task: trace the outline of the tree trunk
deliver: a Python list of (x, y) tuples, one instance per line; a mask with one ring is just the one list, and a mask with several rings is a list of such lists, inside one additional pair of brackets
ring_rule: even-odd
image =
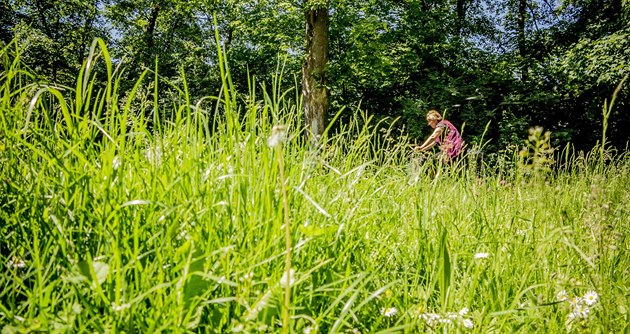
[(151, 15), (148, 24), (145, 31), (146, 53), (145, 61), (149, 64), (151, 63), (153, 55), (155, 54), (154, 50), (154, 37), (157, 20), (161, 9), (159, 3), (152, 3)]
[(325, 70), (328, 60), (328, 45), (329, 39), (328, 35), (329, 21), (328, 10), (327, 5), (323, 7), (313, 8), (308, 8), (305, 10), (306, 22), (306, 58), (302, 68), (302, 93), (307, 135), (312, 142), (316, 142), (323, 133), (326, 126), (326, 114), (328, 103), (328, 90)]
[(456, 5), (456, 12), (457, 16), (456, 23), (456, 31), (455, 36), (459, 42), (460, 41), (462, 33), (464, 21), (465, 21), (466, 4), (466, 0), (457, 0)]
[(527, 0), (519, 0), (517, 29), (518, 29), (518, 44), (519, 54), (521, 58), (522, 65), (521, 70), (521, 78), (524, 82), (527, 78), (528, 67), (527, 64), (527, 51), (525, 30), (526, 14), (527, 4)]

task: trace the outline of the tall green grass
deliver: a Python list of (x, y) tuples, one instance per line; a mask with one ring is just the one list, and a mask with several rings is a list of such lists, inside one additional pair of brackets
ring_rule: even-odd
[[(628, 332), (630, 265), (628, 255), (630, 160), (626, 154), (613, 154), (606, 165), (600, 164), (601, 150), (580, 154), (567, 147), (552, 169), (531, 167), (540, 160), (520, 160), (515, 151), (502, 157), (502, 167), (486, 166), (484, 174), (469, 164), (448, 166), (423, 162), (407, 153), (409, 144), (403, 136), (393, 140), (392, 128), (383, 129), (359, 109), (348, 123), (335, 125), (316, 148), (305, 143), (301, 135), (302, 117), (299, 96), (294, 89), (285, 90), (281, 65), (268, 86), (251, 79), (248, 93), (235, 92), (230, 80), (228, 62), (220, 55), (223, 88), (216, 96), (190, 101), (183, 70), (179, 87), (159, 77), (156, 68), (144, 71), (131, 91), (120, 92), (123, 65), (113, 64), (102, 41), (95, 41), (74, 87), (60, 87), (40, 83), (20, 61), (20, 48), (10, 44), (0, 53), (5, 66), (0, 78), (0, 262), (0, 320), (3, 332), (250, 332), (336, 333), (401, 332)], [(570, 298), (595, 290), (599, 297), (587, 317), (570, 320), (576, 309), (557, 295), (564, 290)], [(286, 125), (286, 139), (281, 146), (269, 147), (267, 141), (275, 125)], [(159, 103), (157, 93), (162, 84), (178, 93), (170, 104)], [(288, 321), (283, 319), (286, 285), (290, 286)], [(286, 274), (287, 239), (290, 243), (291, 276)], [(284, 211), (282, 185), (286, 186), (287, 219)], [(133, 107), (138, 103), (150, 106), (150, 113)]]

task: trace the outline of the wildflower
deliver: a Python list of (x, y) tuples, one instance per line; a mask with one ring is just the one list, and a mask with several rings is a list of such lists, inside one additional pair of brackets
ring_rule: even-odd
[(580, 305), (582, 303), (582, 299), (579, 297), (573, 297), (569, 302), (572, 307), (576, 307)]
[(558, 291), (557, 297), (556, 295), (558, 301), (566, 301), (568, 299), (568, 295), (566, 291), (567, 290), (563, 290), (559, 292)]
[(468, 329), (473, 329), (474, 327), (474, 323), (469, 319), (464, 319), (462, 322), (463, 326)]
[(428, 325), (433, 326), (436, 322), (440, 322), (442, 318), (439, 314), (431, 313), (424, 313), (426, 314), (421, 314), (419, 317), (423, 319)]
[(7, 266), (9, 267), (16, 268), (24, 268), (26, 267), (26, 263), (23, 260), (16, 257), (14, 257), (8, 262)]
[(395, 315), (398, 311), (395, 307), (390, 307), (392, 308), (385, 308), (381, 309), (381, 314), (385, 316), (386, 317), (391, 317)]
[(239, 278), (239, 281), (243, 282), (244, 281), (248, 281), (252, 279), (254, 275), (254, 274), (255, 273), (251, 272), (244, 275), (244, 276)]
[[(289, 284), (292, 285), (295, 283), (295, 271), (292, 269), (290, 269), (289, 274)], [(280, 280), (280, 284), (284, 287), (287, 283), (287, 274), (286, 270), (283, 274), (283, 275)]]
[(117, 303), (112, 302), (111, 307), (113, 311), (118, 312), (119, 312), (131, 307), (131, 304), (129, 303), (122, 304), (120, 305), (115, 304)]
[(468, 314), (469, 310), (467, 307), (464, 307), (463, 309), (459, 311), (459, 315), (462, 316), (464, 316)]
[(308, 326), (303, 329), (303, 334), (307, 334), (316, 333), (316, 331), (312, 326)]
[(115, 156), (112, 162), (112, 166), (114, 170), (116, 170), (120, 167), (121, 163), (121, 160), (119, 156)]
[(597, 302), (598, 298), (598, 294), (594, 291), (588, 291), (583, 297), (583, 301), (589, 306), (590, 306)]
[(587, 306), (582, 304), (578, 304), (574, 309), (573, 313), (575, 317), (575, 318), (579, 318), (586, 319), (590, 313), (590, 308)]
[(268, 145), (273, 148), (283, 143), (286, 139), (286, 126), (282, 125), (277, 125), (272, 128), (272, 133), (270, 137), (268, 139)]
[(243, 332), (245, 328), (243, 324), (240, 323), (236, 325), (232, 328), (232, 332), (239, 333), (239, 332)]
[(190, 237), (186, 229), (184, 227), (180, 232), (177, 237), (177, 240), (181, 240), (183, 239), (188, 240)]
[(480, 253), (476, 253), (474, 256), (474, 259), (484, 259), (489, 257), (489, 253), (485, 253), (484, 252)]

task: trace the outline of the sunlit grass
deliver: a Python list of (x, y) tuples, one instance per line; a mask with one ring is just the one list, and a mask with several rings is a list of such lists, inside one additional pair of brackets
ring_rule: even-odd
[[(120, 69), (112, 64), (103, 43), (95, 43), (74, 89), (38, 83), (19, 60), (19, 50), (12, 44), (1, 53), (4, 64), (0, 92), (0, 230), (1, 234), (0, 319), (4, 331), (133, 332), (282, 332), (285, 287), (290, 284), (290, 332), (566, 332), (627, 332), (630, 284), (627, 236), (630, 226), (630, 161), (626, 154), (611, 154), (607, 165), (600, 165), (603, 150), (580, 155), (568, 149), (551, 169), (534, 168), (515, 154), (504, 156), (505, 167), (486, 166), (484, 174), (464, 163), (453, 167), (418, 163), (417, 157), (409, 156), (405, 136), (396, 138), (359, 110), (348, 124), (336, 124), (316, 148), (303, 143), (300, 106), (294, 90), (284, 90), (281, 69), (268, 86), (253, 82), (246, 95), (231, 88), (226, 61), (221, 57), (224, 88), (217, 96), (191, 102), (184, 86), (170, 87), (181, 95), (170, 104), (160, 104), (155, 96), (148, 98), (151, 114), (133, 108), (139, 89), (157, 92), (159, 85), (170, 85), (147, 69), (130, 92), (120, 92)], [(281, 169), (287, 189), (293, 276), (286, 275), (286, 242)], [(280, 149), (267, 145), (274, 125), (286, 125), (287, 137)], [(590, 303), (572, 301), (585, 296)]]

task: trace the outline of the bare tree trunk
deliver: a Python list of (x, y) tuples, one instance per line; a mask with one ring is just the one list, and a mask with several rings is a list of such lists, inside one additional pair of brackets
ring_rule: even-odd
[(154, 2), (152, 5), (151, 14), (148, 24), (145, 31), (145, 40), (147, 48), (145, 60), (148, 64), (152, 61), (152, 57), (155, 53), (154, 48), (154, 35), (157, 22), (158, 16), (160, 12), (160, 4)]
[(527, 80), (527, 75), (528, 69), (526, 57), (527, 49), (526, 43), (525, 26), (526, 18), (527, 0), (519, 0), (518, 7), (517, 30), (518, 28), (518, 44), (519, 54), (521, 58), (522, 63), (521, 72), (522, 70), (521, 77), (523, 81)]
[(462, 32), (465, 19), (466, 9), (466, 0), (457, 0), (456, 5), (457, 20), (456, 23), (456, 37), (458, 41), (461, 39)]
[(306, 58), (302, 68), (302, 93), (307, 135), (312, 142), (317, 141), (324, 131), (326, 126), (326, 114), (328, 103), (328, 90), (325, 70), (328, 60), (328, 48), (329, 36), (328, 37), (329, 19), (327, 4), (325, 7), (309, 8), (305, 9), (306, 23)]

